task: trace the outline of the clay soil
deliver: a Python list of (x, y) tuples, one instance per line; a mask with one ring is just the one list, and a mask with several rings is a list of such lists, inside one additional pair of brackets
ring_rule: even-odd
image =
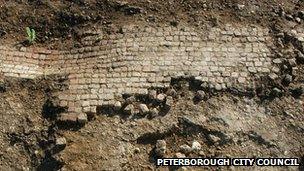
[[(304, 158), (304, 97), (293, 92), (304, 83), (304, 69), (302, 63), (294, 76), (295, 82), (289, 85), (284, 85), (277, 83), (284, 93), (277, 97), (268, 96), (267, 91), (272, 89), (273, 85), (266, 82), (259, 82), (260, 88), (247, 94), (238, 91), (216, 92), (208, 92), (207, 98), (199, 102), (194, 101), (197, 90), (191, 81), (186, 79), (173, 82), (171, 86), (176, 89), (178, 94), (172, 106), (164, 115), (152, 119), (146, 117), (128, 118), (116, 113), (109, 113), (101, 111), (95, 116), (83, 127), (60, 125), (54, 120), (54, 116), (64, 110), (53, 105), (54, 101), (53, 94), (65, 88), (66, 84), (63, 78), (39, 78), (34, 80), (14, 79), (8, 78), (0, 83), (0, 170), (156, 170), (174, 170), (187, 168), (156, 168), (155, 163), (155, 142), (160, 139), (167, 141), (167, 150), (166, 157), (174, 157), (184, 143), (191, 146), (193, 141), (198, 141), (202, 146), (201, 151), (186, 154), (190, 157), (293, 157)], [(105, 31), (112, 32), (112, 28), (134, 23), (149, 25), (177, 25), (185, 23), (202, 30), (204, 25), (221, 26), (227, 23), (244, 24), (255, 24), (270, 28), (273, 33), (299, 26), (303, 26), (303, 20), (299, 23), (294, 20), (304, 8), (304, 0), (261, 0), (257, 1), (223, 0), (127, 0), (123, 1), (107, 0), (9, 0), (0, 0), (0, 41), (2, 45), (18, 46), (26, 41), (25, 27), (30, 27), (36, 30), (38, 38), (34, 46), (52, 49), (68, 49), (82, 46), (79, 34), (83, 30), (101, 25)], [(199, 170), (241, 170), (249, 168), (222, 167), (205, 168), (189, 168)], [(67, 145), (63, 151), (55, 146), (55, 140), (60, 137), (65, 137)], [(274, 168), (253, 168), (251, 170), (302, 170), (304, 167)], [(286, 14), (293, 18), (285, 18)], [(291, 48), (286, 43), (286, 49)]]

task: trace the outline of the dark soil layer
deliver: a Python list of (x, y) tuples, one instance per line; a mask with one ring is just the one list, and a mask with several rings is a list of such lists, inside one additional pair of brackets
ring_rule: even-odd
[(77, 45), (77, 38), (78, 31), (87, 27), (102, 26), (106, 28), (113, 25), (124, 25), (125, 23), (144, 22), (154, 25), (162, 23), (176, 25), (180, 23), (187, 23), (191, 25), (199, 27), (205, 24), (218, 25), (229, 22), (233, 22), (249, 24), (257, 24), (266, 26), (277, 27), (288, 25), (289, 20), (286, 19), (284, 14), (297, 16), (299, 10), (303, 10), (304, 6), (304, 1), (266, 0), (255, 1), (221, 0), (204, 1), (196, 0), (152, 0), (128, 0), (124, 1), (106, 0), (48, 0), (44, 1), (40, 0), (14, 0), (8, 1), (4, 0), (0, 0), (0, 38), (3, 43), (21, 42), (26, 39), (25, 28), (30, 27), (36, 30), (38, 38), (37, 42), (39, 46), (58, 47), (64, 44), (68, 49)]

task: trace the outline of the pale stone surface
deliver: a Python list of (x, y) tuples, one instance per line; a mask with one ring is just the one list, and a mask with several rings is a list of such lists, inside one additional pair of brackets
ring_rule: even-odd
[(149, 109), (146, 104), (141, 104), (139, 105), (140, 113), (145, 114), (149, 112)]
[(61, 138), (57, 138), (56, 141), (56, 145), (59, 146), (65, 146), (67, 142), (65, 138), (63, 137), (59, 137)]
[(197, 141), (193, 141), (192, 145), (192, 149), (193, 151), (197, 151), (201, 150), (201, 144)]
[(167, 151), (166, 142), (165, 140), (157, 140), (155, 147), (155, 151), (158, 156), (163, 156), (165, 155)]
[(77, 121), (82, 124), (85, 124), (88, 120), (87, 114), (83, 113), (79, 113), (81, 114), (78, 114)]
[[(84, 47), (79, 48), (68, 51), (47, 50), (42, 48), (24, 47), (17, 49), (12, 47), (0, 46), (0, 80), (4, 77), (16, 77), (33, 79), (37, 77), (53, 74), (68, 74), (69, 89), (60, 93), (59, 99), (62, 107), (68, 106), (68, 112), (75, 113), (87, 112), (96, 113), (96, 106), (110, 104), (114, 105), (116, 98), (124, 94), (148, 94), (148, 88), (154, 87), (158, 88), (169, 87), (172, 77), (192, 76), (203, 82), (207, 87), (221, 90), (233, 86), (250, 86), (254, 78), (279, 72), (278, 64), (283, 60), (279, 58), (275, 59), (271, 49), (274, 45), (267, 29), (255, 26), (242, 26), (234, 27), (230, 25), (225, 30), (220, 28), (210, 28), (203, 37), (195, 29), (184, 26), (176, 27), (167, 26), (163, 28), (139, 27), (130, 25), (123, 28), (124, 33), (104, 36), (101, 30), (96, 32), (94, 36), (84, 37)], [(298, 28), (290, 33), (301, 43), (304, 39), (304, 29)], [(73, 117), (65, 115), (67, 120), (73, 120)], [(97, 39), (103, 38), (98, 43), (92, 44)]]

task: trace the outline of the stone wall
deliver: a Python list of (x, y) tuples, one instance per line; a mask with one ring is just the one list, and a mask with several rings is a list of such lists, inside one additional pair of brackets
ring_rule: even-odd
[(0, 46), (0, 68), (1, 73), (5, 76), (12, 77), (27, 78), (32, 79), (38, 76), (43, 75), (43, 66), (44, 60), (48, 54), (44, 53), (42, 49), (34, 49), (36, 50), (30, 49), (22, 48), (18, 50), (17, 49), (4, 46)]
[[(86, 37), (85, 41), (89, 46), (71, 52), (72, 54), (68, 52), (59, 55), (57, 59), (51, 62), (50, 66), (55, 66), (61, 68), (60, 72), (65, 73), (69, 73), (70, 83), (69, 91), (60, 96), (63, 105), (76, 106), (70, 108), (70, 111), (89, 111), (94, 112), (96, 106), (104, 104), (114, 104), (115, 96), (119, 96), (124, 93), (147, 93), (148, 87), (164, 87), (169, 86), (172, 77), (178, 77), (187, 75), (193, 76), (202, 81), (219, 90), (235, 85), (252, 86), (252, 77), (260, 75), (270, 73), (272, 54), (269, 49), (272, 45), (271, 37), (267, 34), (269, 30), (255, 27), (241, 28), (228, 27), (225, 29), (213, 28), (207, 34), (201, 35), (194, 30), (186, 27), (182, 28), (169, 27), (159, 28), (129, 26), (121, 30), (124, 33), (106, 36), (103, 36), (101, 32), (95, 31), (90, 34), (95, 36)], [(95, 46), (92, 46), (97, 39), (98, 41)]]
[(100, 31), (86, 31), (87, 36), (83, 39), (84, 47), (67, 51), (32, 50), (28, 47), (18, 51), (0, 46), (1, 73), (7, 76), (30, 78), (45, 74), (67, 74), (69, 79), (69, 90), (60, 93), (59, 97), (61, 106), (68, 106), (69, 112), (96, 112), (96, 106), (107, 104), (114, 104), (116, 98), (125, 93), (130, 94), (135, 93), (146, 94), (149, 87), (165, 87), (169, 86), (171, 78), (183, 76), (193, 76), (212, 88), (220, 90), (233, 86), (255, 87), (253, 79), (279, 70), (273, 65), (273, 55), (271, 51), (273, 47), (273, 42), (268, 29), (252, 26), (234, 27), (227, 25), (224, 29), (212, 28), (204, 33), (198, 32), (191, 28), (185, 27), (150, 27), (128, 26), (121, 29), (120, 33), (105, 35)]

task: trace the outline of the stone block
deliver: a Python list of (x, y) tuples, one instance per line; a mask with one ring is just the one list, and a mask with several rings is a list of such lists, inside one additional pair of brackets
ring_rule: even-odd
[(64, 122), (72, 122), (76, 123), (77, 121), (77, 114), (75, 113), (61, 113), (58, 119), (59, 121)]
[(81, 114), (78, 114), (77, 118), (77, 122), (81, 124), (84, 124), (88, 122), (88, 119), (87, 114), (83, 113), (79, 113)]

